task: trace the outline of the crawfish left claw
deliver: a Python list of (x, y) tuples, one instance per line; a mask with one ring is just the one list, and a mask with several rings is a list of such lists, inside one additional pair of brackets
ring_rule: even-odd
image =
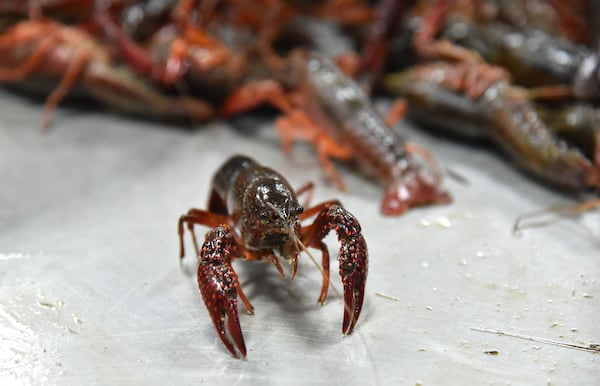
[(230, 263), (230, 256), (236, 249), (231, 231), (225, 226), (220, 226), (208, 232), (200, 253), (200, 263), (198, 269), (198, 281), (202, 297), (221, 340), (234, 357), (239, 358), (236, 348), (243, 359), (246, 355), (246, 349), (239, 321), (237, 295), (240, 287), (238, 279)]

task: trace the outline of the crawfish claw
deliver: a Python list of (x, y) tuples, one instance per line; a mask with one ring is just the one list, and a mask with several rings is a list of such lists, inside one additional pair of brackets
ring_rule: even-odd
[(364, 297), (364, 291), (368, 268), (368, 254), (366, 242), (361, 232), (361, 228), (356, 218), (350, 213), (342, 207), (338, 205), (331, 205), (328, 210), (328, 215), (341, 243), (339, 255), (339, 273), (342, 279), (344, 291), (344, 315), (342, 327), (342, 331), (344, 335), (348, 335), (352, 333), (362, 309)]
[(344, 289), (344, 301), (345, 305), (342, 331), (344, 335), (350, 335), (352, 332), (361, 312), (364, 298), (364, 291), (365, 275), (360, 273), (351, 275), (343, 279)]
[[(208, 232), (200, 253), (200, 263), (198, 269), (198, 283), (205, 304), (221, 340), (234, 357), (246, 357), (246, 349), (239, 320), (237, 296), (240, 284), (230, 262), (230, 256), (236, 253), (237, 249), (231, 232), (227, 226), (219, 226)], [(237, 346), (240, 356), (236, 351)]]
[(342, 250), (347, 250), (356, 251), (350, 257), (348, 253), (340, 255), (340, 272), (344, 289), (344, 315), (342, 329), (343, 334), (347, 335), (351, 334), (361, 312), (364, 298), (364, 291), (367, 272), (366, 252), (366, 246), (362, 234), (359, 238), (343, 243)]

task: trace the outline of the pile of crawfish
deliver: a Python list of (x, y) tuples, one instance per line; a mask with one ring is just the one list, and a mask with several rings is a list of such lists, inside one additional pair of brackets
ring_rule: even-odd
[[(580, 194), (596, 190), (600, 184), (600, 57), (600, 0), (578, 0), (563, 2), (555, 0), (313, 0), (309, 1), (277, 0), (29, 0), (8, 0), (0, 3), (0, 84), (46, 96), (41, 127), (50, 126), (52, 110), (65, 98), (87, 98), (124, 113), (173, 121), (202, 122), (239, 115), (266, 103), (281, 112), (274, 125), (280, 134), (284, 150), (289, 151), (295, 138), (311, 142), (326, 173), (339, 188), (345, 187), (331, 160), (355, 161), (386, 187), (380, 210), (386, 215), (398, 215), (415, 206), (447, 203), (452, 199), (441, 183), (443, 172), (427, 149), (405, 141), (392, 125), (405, 114), (421, 126), (468, 138), (482, 138), (496, 145), (521, 169), (538, 180), (570, 193)], [(346, 39), (350, 53), (324, 54), (321, 31), (324, 26)], [(387, 117), (382, 117), (371, 103), (376, 94), (400, 98)]]

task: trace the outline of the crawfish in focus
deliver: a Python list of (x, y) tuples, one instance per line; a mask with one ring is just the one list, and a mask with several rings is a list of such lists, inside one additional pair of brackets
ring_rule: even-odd
[[(367, 246), (356, 218), (341, 206), (337, 200), (328, 201), (305, 210), (299, 203), (291, 186), (279, 173), (243, 156), (233, 156), (219, 169), (214, 176), (207, 210), (191, 209), (179, 218), (180, 259), (185, 255), (183, 242), (184, 224), (188, 225), (200, 263), (197, 276), (202, 297), (221, 340), (234, 357), (246, 357), (246, 350), (239, 320), (237, 299), (239, 295), (249, 313), (253, 313), (253, 307), (244, 293), (231, 263), (233, 259), (240, 258), (248, 261), (265, 260), (273, 264), (281, 275), (286, 276), (280, 260), (285, 259), (291, 263), (291, 278), (296, 275), (299, 252), (309, 247), (319, 249), (322, 254), (323, 280), (319, 302), (324, 303), (327, 297), (329, 282), (329, 257), (328, 248), (322, 240), (332, 229), (336, 232), (341, 245), (339, 253), (339, 270), (344, 290), (344, 314), (342, 328), (343, 334), (351, 334), (361, 312), (368, 265)], [(193, 227), (197, 224), (211, 227), (201, 248), (197, 244)], [(302, 226), (300, 222), (316, 215), (311, 225)]]

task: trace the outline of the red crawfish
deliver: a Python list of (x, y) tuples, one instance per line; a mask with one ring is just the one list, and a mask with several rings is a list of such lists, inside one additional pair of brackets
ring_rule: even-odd
[[(221, 340), (234, 357), (246, 357), (246, 349), (239, 321), (237, 299), (238, 295), (251, 314), (255, 310), (244, 293), (231, 263), (236, 257), (249, 261), (264, 260), (273, 264), (281, 275), (285, 277), (281, 259), (290, 260), (292, 278), (296, 276), (299, 252), (309, 247), (321, 250), (323, 279), (319, 302), (325, 303), (329, 285), (329, 253), (323, 239), (332, 230), (336, 232), (341, 245), (339, 252), (339, 270), (344, 290), (344, 312), (342, 332), (347, 335), (352, 333), (362, 309), (368, 264), (367, 246), (357, 219), (336, 200), (327, 201), (306, 210), (300, 205), (290, 184), (279, 173), (244, 156), (233, 156), (214, 175), (207, 211), (193, 208), (179, 218), (178, 228), (180, 243), (180, 259), (185, 255), (183, 242), (184, 224), (189, 228), (200, 262), (197, 275), (202, 297)], [(196, 224), (211, 227), (201, 248), (197, 244), (194, 228)], [(311, 225), (302, 226), (300, 222), (316, 215)], [(306, 191), (313, 186), (308, 185), (300, 191)]]

